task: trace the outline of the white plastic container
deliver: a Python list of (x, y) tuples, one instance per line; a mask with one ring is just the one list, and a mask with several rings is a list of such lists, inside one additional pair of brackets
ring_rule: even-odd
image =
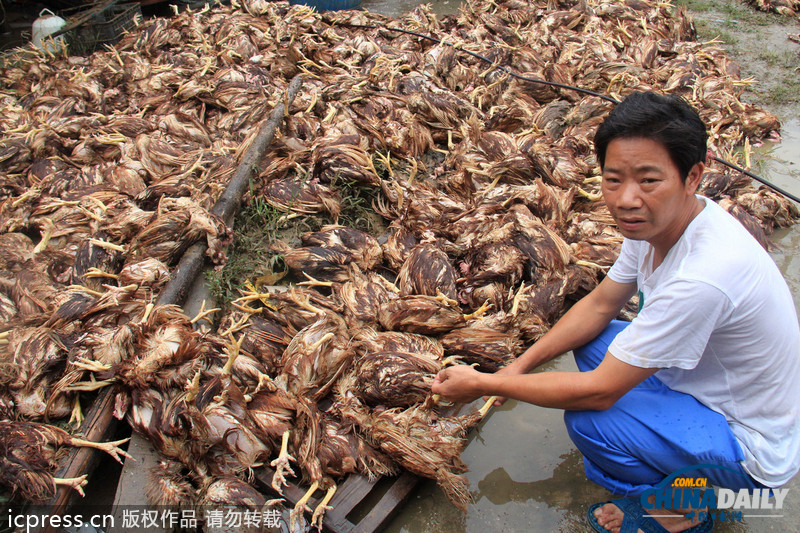
[(63, 35), (58, 37), (54, 40), (47, 37), (61, 29), (66, 25), (66, 21), (48, 9), (44, 9), (40, 12), (40, 16), (33, 22), (32, 29), (32, 37), (31, 39), (35, 46), (41, 50), (47, 50), (53, 53), (62, 46), (64, 39)]

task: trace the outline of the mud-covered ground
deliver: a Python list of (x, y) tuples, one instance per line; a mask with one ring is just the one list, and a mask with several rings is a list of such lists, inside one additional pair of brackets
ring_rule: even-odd
[[(569, 439), (563, 424), (561, 411), (510, 402), (495, 410), (474, 435), (462, 457), (471, 469), (468, 475), (474, 500), (466, 514), (453, 507), (434, 483), (424, 483), (388, 527), (389, 532), (525, 531), (575, 533), (592, 531), (585, 518), (587, 506), (610, 497), (606, 491), (588, 481), (584, 475), (581, 456)], [(755, 82), (746, 91), (746, 98), (776, 114), (782, 121), (782, 143), (754, 147), (752, 171), (800, 197), (800, 45), (787, 36), (800, 37), (799, 20), (760, 12), (740, 0), (679, 0), (676, 4), (687, 6), (694, 17), (700, 40), (717, 39), (740, 64), (743, 76), (752, 76)], [(740, 522), (718, 524), (714, 531), (725, 533), (800, 531), (800, 478), (791, 481), (783, 509), (758, 512), (762, 517), (747, 516)], [(800, 310), (800, 226), (773, 234), (773, 241), (781, 247), (772, 254), (785, 276)], [(391, 15), (403, 13), (419, 3), (413, 0), (364, 0), (363, 8)], [(458, 10), (458, 0), (433, 1), (433, 10), (441, 16)], [(569, 354), (550, 364), (547, 369), (571, 370), (576, 368)]]

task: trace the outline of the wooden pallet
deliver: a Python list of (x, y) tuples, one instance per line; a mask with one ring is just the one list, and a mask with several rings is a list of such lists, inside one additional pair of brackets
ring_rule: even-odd
[[(378, 531), (385, 527), (419, 482), (420, 478), (407, 471), (396, 477), (384, 477), (372, 481), (363, 475), (351, 474), (339, 486), (329, 505), (332, 509), (326, 512), (323, 519), (323, 528), (333, 533), (370, 533)], [(287, 501), (287, 507), (293, 507), (304, 495), (307, 490), (291, 482), (284, 490), (283, 496)], [(271, 484), (274, 470), (266, 467), (257, 469), (256, 478), (272, 493)], [(321, 500), (325, 491), (318, 491), (307, 505), (313, 510)]]

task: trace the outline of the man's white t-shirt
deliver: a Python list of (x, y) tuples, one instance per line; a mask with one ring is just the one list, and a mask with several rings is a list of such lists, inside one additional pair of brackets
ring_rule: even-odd
[(619, 334), (609, 347), (609, 352), (619, 360), (638, 367), (661, 368), (655, 375), (670, 388), (692, 395), (703, 404), (725, 416), (744, 453), (743, 467), (755, 479), (770, 487), (783, 486), (800, 468), (800, 329), (790, 291), (778, 268), (766, 252), (738, 221), (712, 201), (698, 196), (706, 205), (668, 253), (661, 265), (653, 271), (653, 247), (645, 241), (624, 240), (619, 258), (607, 274), (612, 280), (622, 283), (637, 282), (640, 300), (640, 312), (630, 325)]

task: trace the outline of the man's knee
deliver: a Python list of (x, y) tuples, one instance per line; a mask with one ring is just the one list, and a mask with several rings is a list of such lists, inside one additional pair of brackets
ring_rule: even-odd
[(564, 421), (570, 437), (581, 452), (588, 446), (590, 447), (598, 442), (600, 436), (598, 433), (597, 427), (593, 419), (599, 412), (587, 410), (576, 411), (566, 410), (564, 413)]

